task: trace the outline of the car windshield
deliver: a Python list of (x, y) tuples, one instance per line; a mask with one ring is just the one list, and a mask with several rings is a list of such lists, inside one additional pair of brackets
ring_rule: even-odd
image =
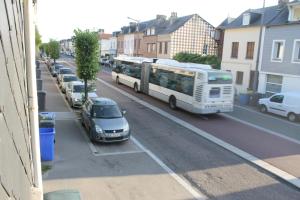
[(60, 69), (60, 74), (72, 74), (72, 73), (71, 69)]
[(79, 79), (75, 76), (67, 76), (63, 78), (63, 81), (66, 82), (76, 81)]
[(64, 66), (61, 65), (55, 65), (55, 70), (58, 70)]
[(120, 110), (117, 105), (94, 105), (93, 108), (93, 116), (97, 118), (104, 118), (108, 119), (115, 118), (121, 118), (122, 116), (122, 114)]
[(73, 90), (74, 93), (83, 93), (84, 91), (84, 85), (74, 85)]

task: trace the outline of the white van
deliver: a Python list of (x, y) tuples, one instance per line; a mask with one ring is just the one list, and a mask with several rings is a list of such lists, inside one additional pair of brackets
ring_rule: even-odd
[(300, 117), (300, 93), (277, 93), (268, 98), (263, 98), (259, 100), (260, 110), (262, 112), (268, 112), (283, 116), (288, 118), (289, 121), (297, 121)]

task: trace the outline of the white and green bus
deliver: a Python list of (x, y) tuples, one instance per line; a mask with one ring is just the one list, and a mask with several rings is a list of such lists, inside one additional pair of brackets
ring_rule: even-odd
[(113, 80), (133, 88), (137, 92), (142, 92), (168, 103), (171, 109), (180, 108), (192, 113), (205, 114), (225, 112), (232, 112), (233, 110), (234, 88), (233, 90), (232, 75), (230, 72), (212, 69), (210, 65), (206, 65), (189, 63), (181, 63), (174, 60), (164, 59), (156, 59), (129, 57), (122, 56), (115, 59), (115, 66), (112, 75)]

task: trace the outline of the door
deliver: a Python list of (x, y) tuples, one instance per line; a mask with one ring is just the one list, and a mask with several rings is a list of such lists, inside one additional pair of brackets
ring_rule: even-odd
[(151, 64), (149, 63), (143, 63), (142, 65), (141, 78), (140, 89), (143, 93), (148, 94), (149, 92), (149, 79)]
[(275, 95), (271, 97), (269, 101), (269, 112), (280, 115), (285, 116), (286, 110), (284, 107), (283, 102), (284, 96), (282, 95)]

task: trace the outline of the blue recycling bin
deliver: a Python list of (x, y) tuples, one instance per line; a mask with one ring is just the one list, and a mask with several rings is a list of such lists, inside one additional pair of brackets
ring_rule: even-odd
[(39, 128), (40, 136), (40, 144), (41, 160), (44, 161), (50, 161), (54, 160), (54, 151), (55, 133), (55, 128)]
[(241, 105), (248, 105), (249, 103), (250, 98), (249, 94), (241, 94), (243, 93), (239, 94), (239, 101)]

